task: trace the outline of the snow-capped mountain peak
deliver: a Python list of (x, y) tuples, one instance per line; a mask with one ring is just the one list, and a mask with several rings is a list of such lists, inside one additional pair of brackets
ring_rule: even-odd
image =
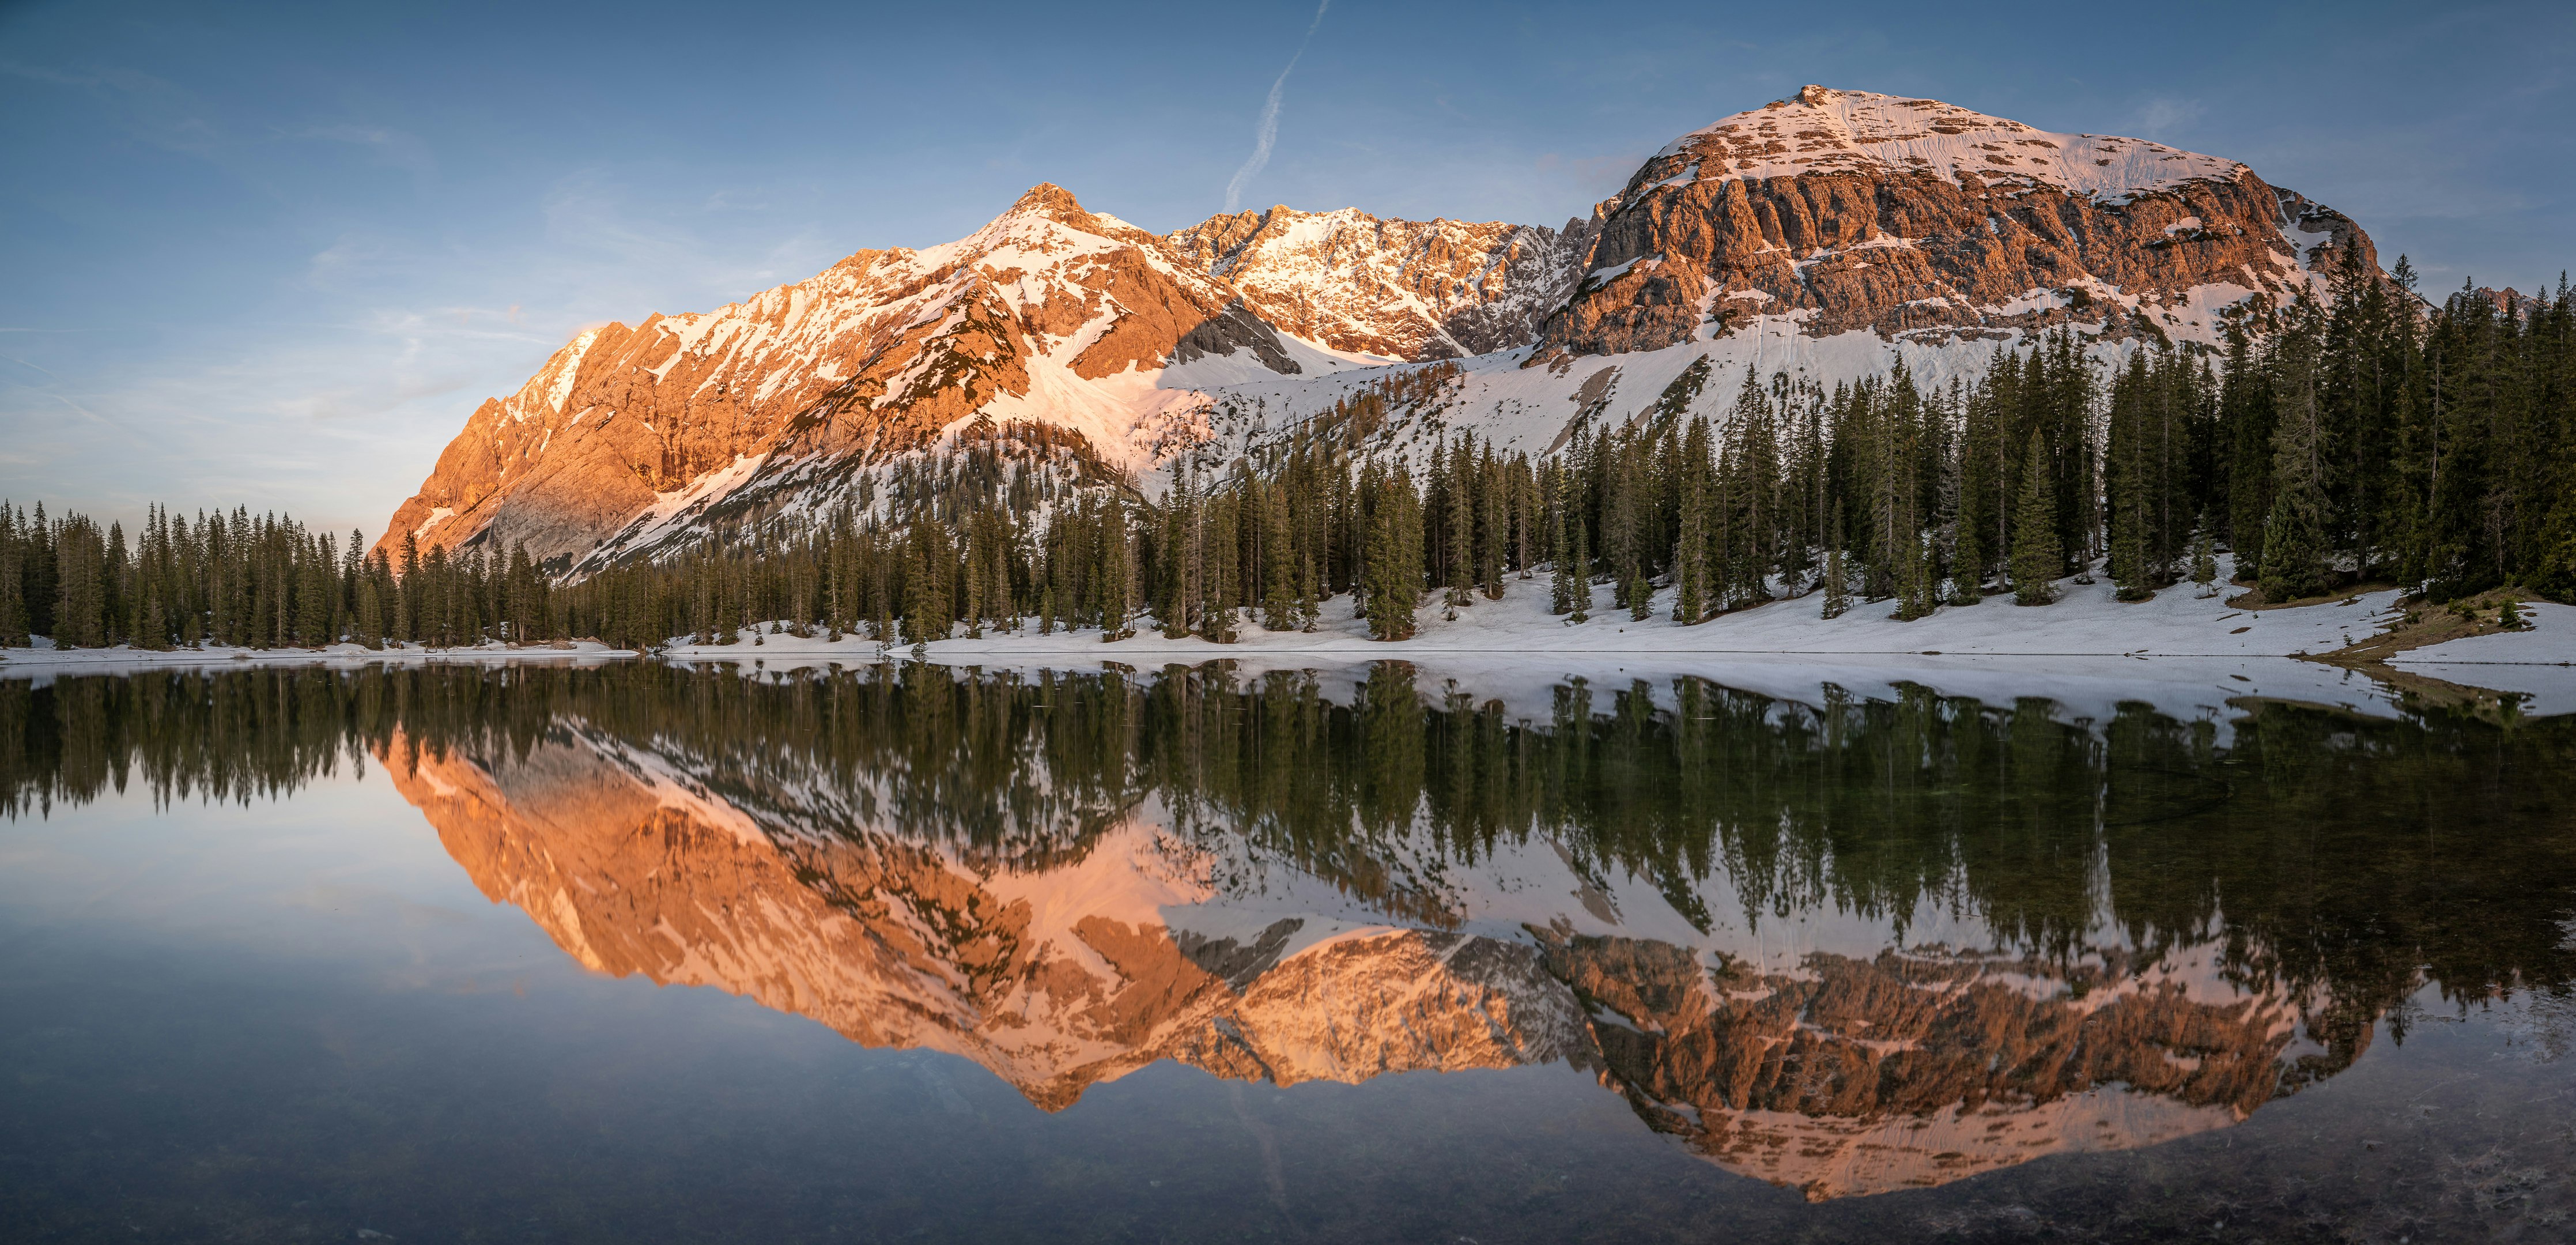
[(2248, 170), (2239, 162), (2187, 152), (2144, 139), (2047, 131), (1938, 101), (1809, 85), (1793, 97), (1734, 115), (1676, 140), (1662, 149), (1639, 176), (1651, 183), (1678, 177), (1754, 179), (1832, 171), (1943, 177), (1955, 184), (2027, 183), (2105, 198), (2167, 189), (2200, 179), (2232, 180)]

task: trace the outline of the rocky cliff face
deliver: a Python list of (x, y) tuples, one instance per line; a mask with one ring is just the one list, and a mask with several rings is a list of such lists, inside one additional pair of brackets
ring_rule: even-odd
[[(2376, 270), (2370, 242), (2348, 219), (2265, 183), (2244, 165), (2132, 138), (2048, 132), (1933, 101), (1809, 86), (1796, 97), (1728, 118), (1669, 144), (1632, 177), (1601, 224), (1591, 269), (1564, 308), (1545, 325), (1542, 356), (1628, 353), (1683, 343), (1752, 315), (1796, 315), (1804, 332), (1973, 337), (2072, 322), (2209, 339), (2218, 308), (2257, 294), (2284, 301), (2349, 247)], [(2139, 315), (2158, 326), (2146, 331), (2122, 322)]]
[(377, 547), (396, 557), (406, 535), (425, 551), (483, 539), (520, 544), (558, 573), (642, 551), (709, 518), (821, 502), (856, 471), (916, 452), (969, 418), (1047, 425), (1029, 443), (1066, 447), (1095, 480), (1152, 466), (1189, 432), (1201, 389), (1250, 378), (1310, 375), (1355, 366), (1335, 352), (1409, 361), (1525, 344), (1574, 278), (1582, 231), (1273, 212), (1226, 217), (1162, 238), (1086, 209), (1061, 188), (1042, 184), (968, 239), (924, 250), (861, 251), (816, 277), (714, 311), (585, 330), (512, 396), (479, 407), (416, 494), (397, 509)]
[(1242, 313), (1230, 286), (1172, 262), (1155, 236), (1084, 209), (1065, 191), (1042, 184), (969, 239), (930, 249), (860, 252), (815, 278), (712, 312), (588, 330), (563, 349), (516, 395), (480, 407), (416, 495), (397, 510), (379, 548), (395, 549), (407, 534), (425, 546), (448, 547), (489, 534), (563, 570), (622, 536), (627, 543), (694, 517), (732, 491), (826, 457), (864, 463), (914, 450), (955, 422), (996, 408), (1033, 407), (1114, 462), (1136, 457), (1137, 403), (1119, 401), (1116, 378), (1216, 354), (1283, 375), (1300, 369), (1268, 326)]
[(1926, 374), (1975, 371), (1999, 343), (2062, 324), (2080, 327), (2102, 353), (2161, 338), (2218, 341), (2223, 311), (2258, 299), (2281, 304), (2350, 256), (2376, 271), (2371, 241), (2349, 220), (2226, 161), (2136, 139), (2048, 132), (1933, 101), (1815, 88), (1676, 139), (1588, 219), (1561, 228), (1378, 218), (1356, 210), (1241, 212), (1160, 236), (1085, 209), (1062, 189), (1042, 184), (973, 236), (940, 247), (859, 252), (818, 276), (715, 311), (584, 331), (512, 396), (485, 402), (391, 521), (378, 549), (521, 543), (558, 575), (654, 554), (724, 524), (878, 499), (871, 473), (975, 439), (1002, 447), (1046, 486), (1154, 486), (1157, 469), (1194, 446), (1220, 460), (1333, 405), (1376, 365), (1465, 356), (1467, 378), (1440, 417), (1504, 449), (1548, 453), (1573, 410), (1639, 404), (1691, 361), (1775, 368), (1782, 353), (1828, 382), (1873, 372), (1904, 356)]
[(1265, 212), (1222, 215), (1163, 239), (1173, 252), (1195, 267), (1233, 283), (1251, 310), (1283, 331), (1338, 351), (1409, 361), (1485, 354), (1526, 344), (1579, 279), (1591, 240), (1589, 224), (1571, 220), (1563, 230), (1492, 223), (1386, 221), (1351, 208), (1327, 213), (1298, 212), (1280, 205)]
[[(1447, 879), (1421, 914), (1352, 909), (1339, 888), (1245, 853), (1240, 837), (1184, 834), (1138, 808), (1096, 820), (1103, 828), (1012, 856), (856, 815), (870, 795), (693, 771), (687, 759), (566, 721), (528, 751), (416, 753), (398, 737), (378, 756), (484, 894), (523, 909), (566, 952), (596, 972), (723, 989), (822, 1022), (865, 1046), (937, 1049), (978, 1061), (1048, 1110), (1069, 1106), (1091, 1086), (1163, 1058), (1239, 1079), (1363, 1081), (1384, 1072), (1506, 1067), (1563, 1061), (1594, 1070), (1645, 1122), (1717, 1164), (1824, 1198), (1936, 1184), (2053, 1153), (2141, 1146), (2238, 1122), (2273, 1098), (2342, 1069), (2356, 1053), (2311, 1039), (2307, 1002), (2223, 966), (2215, 944), (2142, 957), (2113, 943), (2068, 957), (1889, 942), (1870, 954), (1818, 944), (1815, 935), (1727, 916), (1724, 877), (1709, 881), (1710, 930), (1654, 921), (1652, 889), (1616, 895), (1576, 876), (1565, 853), (1546, 847), (1409, 872)], [(1374, 862), (1398, 872), (1438, 860), (1437, 847), (1390, 845), (1427, 856)]]

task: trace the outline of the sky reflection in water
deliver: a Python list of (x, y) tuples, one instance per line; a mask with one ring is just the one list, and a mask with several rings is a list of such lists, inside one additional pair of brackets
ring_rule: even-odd
[(757, 678), (646, 665), (580, 670), (249, 671), (1, 684), (0, 1045), (8, 1059), (0, 1206), (14, 1237), (524, 1239), (1212, 1238), (1545, 1240), (2086, 1235), (2552, 1239), (2571, 1222), (2576, 836), (2549, 798), (2576, 745), (2576, 722), (2370, 721), (2286, 704), (2185, 723), (2136, 707), (2102, 723), (1903, 690), (1894, 700), (1770, 699), (1699, 682), (1553, 688), (1531, 703), (1473, 702), (1397, 664), (1332, 674), (980, 675), (918, 666)]

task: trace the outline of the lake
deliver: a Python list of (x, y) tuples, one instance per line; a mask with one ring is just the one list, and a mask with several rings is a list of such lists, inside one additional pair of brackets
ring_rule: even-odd
[(786, 670), (624, 663), (577, 668), (244, 669), (0, 682), (0, 1235), (12, 1241), (1126, 1241), (2567, 1240), (2576, 1236), (2576, 720), (2237, 699), (2203, 713), (2114, 698), (2077, 712), (2043, 685), (1971, 698), (1913, 683), (1759, 691), (1694, 677), (1526, 679), (1501, 692), (1396, 662), (1328, 670), (982, 671), (916, 663)]

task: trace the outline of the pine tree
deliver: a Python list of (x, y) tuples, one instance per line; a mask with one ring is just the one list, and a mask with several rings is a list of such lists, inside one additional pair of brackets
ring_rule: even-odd
[(1592, 596), (1592, 561), (1588, 535), (1589, 525), (1578, 516), (1571, 520), (1572, 533), (1570, 565), (1573, 571), (1571, 590), (1572, 609), (1568, 620), (1575, 624), (1587, 623)]
[(2247, 325), (2232, 320), (2227, 327), (2226, 362), (2221, 383), (2220, 420), (2229, 430), (2228, 509), (2228, 541), (2235, 554), (2235, 579), (2251, 583), (2259, 574), (2265, 526), (2272, 506), (2271, 462), (2273, 457), (2274, 405), (2263, 362), (2255, 353)]
[(1827, 524), (1828, 545), (1823, 574), (1825, 594), (1821, 609), (1821, 617), (1831, 619), (1846, 613), (1851, 606), (1849, 576), (1844, 559), (1842, 534), (1845, 528), (1841, 503), (1838, 498), (1833, 504)]
[(1951, 603), (1960, 606), (1971, 606), (1981, 602), (1984, 559), (1978, 534), (1982, 524), (1970, 521), (1970, 516), (1963, 513), (1956, 523), (1951, 560)]
[(1423, 584), (1422, 528), (1419, 503), (1409, 479), (1401, 469), (1383, 481), (1372, 522), (1368, 573), (1370, 580), (1366, 615), (1372, 639), (1401, 641), (1415, 635), (1415, 616)]
[(2210, 530), (2208, 513), (2203, 511), (2197, 524), (2191, 548), (2192, 580), (2200, 589), (2199, 596), (2206, 597), (2214, 596), (2217, 570), (2214, 542)]
[(2046, 449), (2037, 430), (2030, 435), (2022, 469), (2020, 493), (2016, 506), (2011, 567), (2016, 604), (2027, 606), (2047, 605), (2054, 600), (2053, 581), (2063, 568), (2063, 555), (2055, 525), (2057, 506)]
[(1446, 616), (1454, 620), (1457, 609), (1470, 605), (1476, 564), (1474, 506), (1475, 484), (1473, 434), (1463, 434), (1449, 455), (1446, 485)]
[(1575, 611), (1577, 590), (1580, 580), (1575, 560), (1574, 546), (1569, 537), (1569, 472), (1559, 468), (1554, 477), (1555, 486), (1548, 508), (1548, 541), (1552, 568), (1550, 614), (1564, 615)]
[(1707, 516), (1713, 501), (1709, 496), (1708, 429), (1706, 418), (1693, 418), (1682, 446), (1678, 531), (1670, 558), (1675, 596), (1672, 619), (1685, 625), (1698, 623), (1708, 616), (1709, 535), (1706, 530)]
[(69, 515), (62, 523), (56, 539), (57, 593), (54, 611), (54, 639), (59, 647), (101, 647), (107, 643), (105, 604), (105, 552), (94, 525), (79, 515)]
[(2266, 601), (2277, 603), (2324, 594), (2332, 585), (2327, 559), (2327, 500), (2319, 434), (2314, 365), (2314, 338), (2297, 330), (2285, 333), (2277, 347), (2282, 356), (2277, 370), (2276, 407), (2278, 414), (2272, 463), (2273, 505), (2265, 525), (2260, 582)]
[(1897, 616), (1900, 620), (1911, 621), (1930, 616), (1940, 604), (1938, 550), (1936, 542), (1926, 537), (1915, 540), (1914, 561), (1910, 569), (1905, 604)]
[(6, 503), (0, 503), (0, 647), (27, 647), (30, 642), (29, 619), (23, 582), (24, 564), (20, 533), (23, 526)]
[(2149, 580), (2140, 488), (2133, 477), (2123, 477), (2113, 496), (2109, 570), (2116, 589), (2115, 598), (2124, 602), (2136, 602), (2151, 599), (2154, 594)]
[(1285, 485), (1254, 486), (1260, 523), (1258, 528), (1259, 560), (1261, 567), (1263, 626), (1271, 631), (1283, 631), (1298, 628), (1304, 595), (1297, 553), (1293, 546)]

